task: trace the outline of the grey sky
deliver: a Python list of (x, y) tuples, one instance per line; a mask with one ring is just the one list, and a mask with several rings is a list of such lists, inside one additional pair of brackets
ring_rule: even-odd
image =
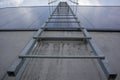
[[(19, 6), (43, 6), (46, 5), (44, 6), (48, 5), (48, 1), (50, 0), (0, 0), (0, 7), (6, 7)], [(92, 5), (105, 6), (120, 6), (120, 0), (78, 0), (79, 3), (79, 5), (88, 5), (86, 6)], [(62, 1), (69, 1), (67, 0), (60, 0), (57, 2)], [(53, 1), (55, 0), (51, 0), (49, 1)], [(73, 0), (73, 1), (77, 1), (77, 0)]]

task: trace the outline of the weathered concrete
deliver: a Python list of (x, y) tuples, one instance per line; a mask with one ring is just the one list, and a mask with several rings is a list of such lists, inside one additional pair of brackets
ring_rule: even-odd
[[(30, 59), (30, 61), (24, 72), (22, 77), (21, 80), (53, 80), (80, 80), (78, 79), (85, 80), (105, 80), (99, 72), (99, 70), (96, 66), (93, 60), (87, 60), (81, 59), (75, 60), (69, 59), (71, 60), (64, 60), (58, 59), (54, 60), (50, 59)], [(40, 45), (38, 49), (37, 49), (38, 51), (33, 54), (42, 55), (80, 55), (88, 55), (92, 54), (90, 52), (91, 49), (86, 45), (84, 45), (84, 43), (77, 41), (56, 41), (52, 42), (46, 41), (44, 42), (43, 40)]]
[(53, 37), (83, 37), (83, 36), (82, 32), (78, 31), (66, 31), (68, 32), (64, 31), (44, 31), (41, 36), (44, 37), (50, 37), (48, 36)]
[(109, 64), (118, 75), (116, 80), (120, 80), (120, 63), (119, 65), (120, 58), (120, 33), (118, 32), (119, 33), (115, 32), (117, 33), (113, 32), (92, 32), (91, 35), (93, 38), (95, 43), (96, 43), (100, 50), (102, 50), (102, 51), (107, 58), (109, 62)]
[(17, 57), (17, 56), (28, 42), (32, 37), (34, 32), (27, 32), (23, 31), (25, 32), (20, 31), (19, 33), (19, 31), (17, 32), (13, 31), (15, 32), (0, 32), (0, 80), (1, 80), (2, 77), (5, 73), (7, 69), (13, 62)]
[[(94, 60), (62, 60), (58, 59), (56, 60), (48, 59), (50, 60), (40, 59), (30, 59), (29, 65), (28, 66), (25, 70), (21, 79), (22, 80), (40, 80), (38, 79), (45, 80), (54, 80), (52, 79), (59, 80), (81, 80), (106, 80), (104, 75), (103, 73), (96, 64)], [(93, 38), (95, 43), (97, 44), (98, 48), (100, 48), (107, 58), (111, 67), (118, 73), (118, 76), (116, 80), (120, 80), (120, 66), (119, 62), (120, 56), (119, 51), (120, 53), (120, 46), (119, 48), (120, 42), (120, 33), (111, 33), (94, 32), (90, 33)], [(3, 48), (4, 52), (4, 56), (2, 53), (2, 55), (4, 58), (0, 58), (2, 60), (4, 60), (4, 61), (0, 61), (0, 64), (5, 62), (6, 65), (1, 64), (3, 68), (5, 65), (6, 69), (15, 59), (18, 54), (22, 49), (27, 42), (33, 34), (33, 32), (26, 32), (26, 34), (21, 32), (17, 32), (15, 35), (16, 32), (9, 32), (5, 34), (5, 32), (2, 32), (2, 34), (0, 34), (0, 44), (4, 45), (6, 47), (0, 46), (0, 51), (3, 52), (2, 49)], [(83, 43), (74, 41), (73, 42), (69, 41), (57, 41), (59, 42), (51, 41), (42, 41), (37, 49), (39, 53), (35, 53), (38, 54), (49, 54), (53, 55), (56, 54), (61, 55), (65, 54), (66, 55), (71, 55), (73, 52), (74, 54), (75, 55), (82, 55), (83, 53), (88, 54), (86, 53), (91, 53), (91, 48), (90, 50), (89, 46), (83, 46)], [(80, 33), (72, 32), (61, 32), (63, 33), (58, 32), (52, 33), (54, 32), (50, 32), (46, 33), (43, 33), (42, 36), (70, 36), (82, 36), (78, 34)], [(15, 80), (12, 78), (6, 78), (6, 80)], [(5, 61), (5, 59), (6, 58), (8, 58), (9, 61)], [(11, 54), (10, 58), (9, 57), (7, 54)], [(5, 38), (3, 37), (6, 35), (7, 35)], [(6, 43), (5, 40), (9, 42)], [(25, 38), (23, 37), (28, 36)], [(12, 34), (14, 35), (9, 35)], [(17, 43), (18, 43), (20, 44), (16, 44)], [(8, 46), (6, 45), (9, 44)], [(4, 71), (6, 70), (5, 68)], [(17, 39), (16, 37), (17, 35)], [(20, 35), (21, 37), (19, 37)], [(17, 46), (19, 45), (19, 47)], [(1, 57), (1, 53), (0, 56)], [(22, 38), (22, 41), (21, 39)], [(8, 40), (9, 39), (11, 40)], [(11, 47), (12, 46), (14, 47)], [(10, 52), (11, 50), (11, 53)], [(79, 51), (79, 54), (78, 53)], [(14, 54), (16, 55), (13, 55)]]

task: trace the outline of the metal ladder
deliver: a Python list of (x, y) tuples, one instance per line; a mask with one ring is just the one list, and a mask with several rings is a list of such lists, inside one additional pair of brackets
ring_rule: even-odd
[[(54, 59), (97, 59), (98, 62), (106, 76), (108, 80), (115, 80), (115, 79), (117, 75), (115, 72), (113, 72), (108, 64), (107, 60), (100, 50), (97, 48), (87, 30), (88, 29), (86, 29), (82, 26), (81, 25), (81, 24), (76, 16), (73, 12), (71, 8), (67, 3), (68, 2), (60, 2), (48, 19), (43, 25), (36, 33), (33, 38), (24, 49), (18, 57), (18, 58), (8, 70), (7, 72), (9, 76), (16, 76), (19, 71), (20, 71), (21, 67), (25, 66), (27, 63), (27, 58), (37, 58)], [(30, 54), (31, 51), (37, 43), (38, 41), (42, 41), (40, 40), (75, 40), (80, 41), (78, 40), (82, 41), (81, 40), (88, 44), (89, 44), (92, 49), (92, 50), (94, 53), (94, 55), (90, 56), (91, 55), (85, 56), (63, 56), (53, 55), (55, 56), (47, 55), (36, 55)], [(83, 33), (84, 37), (43, 37), (39, 36), (45, 31), (81, 31)], [(75, 23), (80, 27), (50, 27), (47, 25), (52, 23)], [(68, 10), (63, 12), (62, 13), (62, 8), (67, 8), (64, 10)], [(73, 21), (69, 21), (69, 19), (75, 20)]]

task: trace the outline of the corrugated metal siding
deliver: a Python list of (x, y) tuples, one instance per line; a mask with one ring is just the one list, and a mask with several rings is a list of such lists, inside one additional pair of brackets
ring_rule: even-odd
[(43, 24), (48, 17), (49, 15), (49, 8), (47, 7), (36, 7), (30, 8), (26, 7), (28, 8), (11, 8), (7, 9), (9, 8), (1, 9), (0, 12), (0, 29), (25, 29), (38, 28)]
[[(49, 16), (50, 15), (49, 11), (49, 7), (47, 6), (45, 7), (31, 7), (15, 8), (8, 8), (0, 9), (0, 30), (5, 29), (24, 29), (22, 30), (27, 29), (37, 29), (41, 27), (41, 26)], [(84, 25), (87, 29), (98, 30), (120, 30), (120, 7), (78, 7), (77, 13), (76, 14), (79, 19), (80, 20), (82, 25)], [(54, 27), (59, 27), (54, 24), (52, 25), (48, 25)], [(69, 26), (76, 27), (74, 23), (73, 25), (67, 25), (67, 27)], [(74, 10), (75, 12), (75, 8), (74, 6)]]

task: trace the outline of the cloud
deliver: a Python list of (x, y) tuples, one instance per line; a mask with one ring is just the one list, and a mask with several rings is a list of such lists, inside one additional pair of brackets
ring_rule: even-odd
[(12, 3), (17, 6), (23, 3), (23, 0), (12, 0)]
[(100, 4), (99, 0), (78, 0), (79, 5), (100, 5)]

